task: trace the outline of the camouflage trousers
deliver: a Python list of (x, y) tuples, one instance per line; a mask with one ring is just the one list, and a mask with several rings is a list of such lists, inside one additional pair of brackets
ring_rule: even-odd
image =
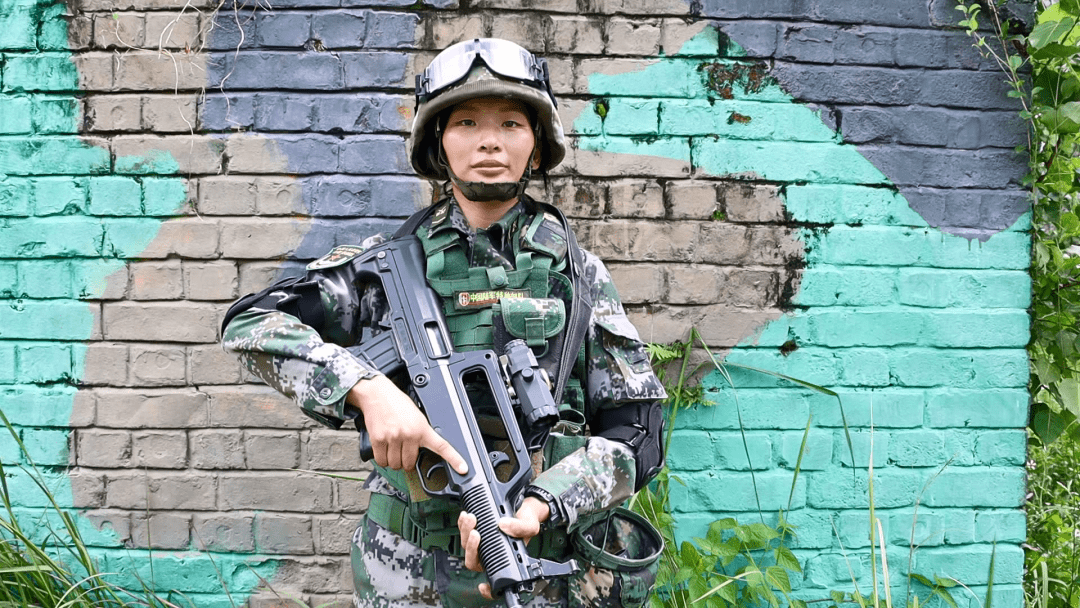
[[(354, 583), (354, 603), (357, 608), (428, 608), (445, 606), (449, 608), (480, 608), (505, 606), (501, 600), (492, 601), (484, 599), (477, 590), (477, 585), (486, 581), (485, 575), (465, 569), (464, 560), (438, 549), (426, 551), (366, 518), (354, 534), (351, 559)], [(601, 608), (623, 608), (619, 597), (610, 593), (615, 589), (613, 572), (594, 566), (567, 580), (550, 580), (538, 582), (531, 598), (525, 605), (529, 608), (574, 608), (587, 606)]]

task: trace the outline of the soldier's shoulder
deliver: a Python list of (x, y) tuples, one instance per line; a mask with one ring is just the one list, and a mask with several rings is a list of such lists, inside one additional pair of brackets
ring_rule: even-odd
[(357, 245), (341, 245), (336, 247), (320, 258), (307, 265), (306, 270), (324, 270), (334, 268), (345, 264), (359, 256), (365, 251), (388, 240), (387, 234), (378, 234), (367, 238)]

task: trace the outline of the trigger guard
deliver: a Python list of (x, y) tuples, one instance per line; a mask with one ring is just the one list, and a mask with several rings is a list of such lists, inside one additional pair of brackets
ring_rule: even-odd
[(489, 453), (489, 458), (491, 465), (493, 469), (498, 466), (505, 463), (509, 463), (511, 460), (509, 456), (505, 452), (499, 451), (493, 451)]
[(453, 497), (457, 494), (451, 491), (449, 482), (442, 490), (434, 490), (428, 487), (427, 479), (438, 469), (442, 468), (446, 473), (447, 479), (450, 480), (450, 470), (447, 463), (444, 461), (437, 462), (428, 468), (427, 471), (422, 470), (421, 463), (419, 459), (416, 464), (416, 469), (420, 483), (424, 491), (430, 496), (445, 497)]

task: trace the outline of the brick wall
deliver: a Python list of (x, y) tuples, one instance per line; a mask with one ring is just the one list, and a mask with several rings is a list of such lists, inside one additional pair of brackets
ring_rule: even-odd
[[(841, 392), (856, 456), (852, 464), (836, 401), (735, 369), (736, 391), (713, 375), (704, 381), (715, 406), (681, 416), (670, 463), (689, 484), (675, 490), (681, 537), (695, 536), (720, 515), (756, 518), (754, 481), (767, 518), (788, 504), (796, 456), (808, 419), (812, 428), (789, 519), (800, 527), (796, 547), (805, 569), (797, 594), (810, 600), (851, 585), (839, 543), (858, 557), (860, 586), (868, 586), (866, 484), (872, 443), (877, 507), (890, 544), (891, 571), (903, 573), (914, 526), (916, 573), (954, 576), (982, 595), (993, 544), (997, 542), (995, 605), (1020, 606), (1027, 372), (1028, 240), (1023, 191), (1017, 186), (1026, 162), (1010, 150), (1024, 138), (1000, 77), (956, 30), (950, 2), (904, 0), (872, 6), (851, 1), (791, 3), (588, 0), (549, 0), (527, 8), (501, 0), (406, 2), (291, 0), (224, 8), (146, 0), (0, 0), (0, 402), (63, 503), (78, 510), (96, 556), (126, 584), (150, 573), (145, 554), (127, 548), (153, 546), (155, 580), (205, 606), (229, 605), (222, 578), (235, 600), (276, 606), (257, 579), (313, 604), (349, 597), (348, 539), (367, 502), (354, 483), (290, 469), (365, 475), (350, 433), (318, 429), (287, 401), (254, 382), (216, 344), (219, 321), (228, 303), (340, 245), (391, 227), (431, 198), (432, 186), (411, 177), (403, 139), (412, 116), (411, 75), (440, 49), (462, 38), (489, 35), (511, 38), (549, 57), (563, 121), (573, 145), (566, 162), (533, 190), (569, 213), (583, 243), (607, 261), (634, 321), (648, 341), (680, 340), (692, 325), (730, 360), (787, 373)], [(7, 470), (20, 514), (30, 523), (44, 504), (23, 472)], [(5, 465), (23, 458), (6, 439), (0, 451)], [(752, 460), (745, 455), (735, 407), (740, 409)]]

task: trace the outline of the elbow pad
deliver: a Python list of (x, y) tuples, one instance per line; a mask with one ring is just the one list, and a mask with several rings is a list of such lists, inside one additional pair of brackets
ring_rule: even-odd
[(324, 316), (319, 283), (315, 280), (303, 281), (304, 277), (294, 277), (281, 280), (259, 292), (245, 296), (234, 303), (227, 312), (223, 320), (221, 328), (223, 333), (231, 320), (241, 313), (253, 308), (268, 310), (277, 310), (293, 316), (317, 331), (321, 330), (324, 322)]
[(609, 410), (604, 410), (598, 413), (594, 422), (595, 427), (601, 429), (596, 434), (607, 439), (619, 442), (629, 447), (634, 454), (636, 466), (635, 492), (646, 486), (664, 465), (664, 422), (661, 401), (656, 401), (631, 403)]

